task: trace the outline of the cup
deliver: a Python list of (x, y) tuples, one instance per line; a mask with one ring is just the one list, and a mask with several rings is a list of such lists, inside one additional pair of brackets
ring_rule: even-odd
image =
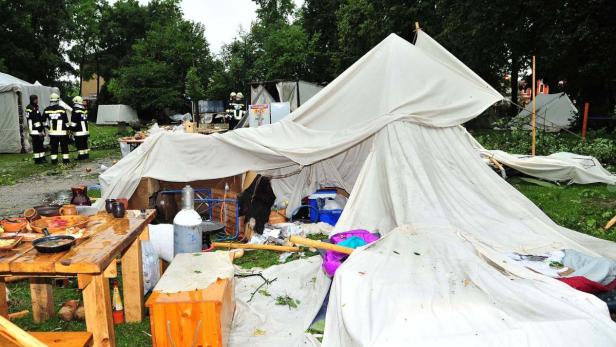
[(118, 200), (114, 199), (106, 199), (105, 202), (105, 209), (107, 213), (112, 213), (113, 209), (113, 203), (114, 203)]
[(32, 222), (40, 218), (41, 217), (38, 212), (35, 208), (27, 208), (23, 213), (24, 217), (29, 221), (27, 222)]
[(126, 212), (125, 205), (120, 202), (117, 201), (113, 203), (112, 208), (112, 215), (116, 218), (123, 218)]
[(59, 210), (60, 215), (77, 215), (78, 213), (76, 205), (70, 204), (66, 204), (68, 205), (63, 205)]

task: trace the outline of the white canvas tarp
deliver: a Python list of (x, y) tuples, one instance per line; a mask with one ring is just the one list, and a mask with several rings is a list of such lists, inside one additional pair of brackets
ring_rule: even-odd
[[(395, 228), (408, 225), (423, 236), (417, 246), (425, 247), (422, 263), (416, 263), (413, 238), (406, 233), (395, 232), (365, 251), (354, 254), (334, 280), (324, 343), (329, 346), (390, 345), (382, 342), (423, 341), (420, 333), (441, 330), (440, 344), (481, 345), (510, 344), (510, 340), (559, 345), (581, 340), (599, 346), (616, 343), (615, 328), (603, 303), (551, 279), (540, 277), (515, 264), (503, 264), (503, 254), (514, 251), (530, 253), (569, 248), (595, 255), (614, 257), (616, 244), (559, 227), (527, 199), (485, 165), (460, 124), (476, 116), (503, 97), (421, 30), (415, 46), (394, 35), (390, 35), (290, 116), (275, 124), (210, 136), (167, 133), (156, 134), (101, 176), (103, 196), (98, 205), (108, 197), (131, 197), (142, 177), (181, 182), (230, 176), (254, 169), (278, 176), (271, 181), (277, 198), (288, 200), (293, 207), (316, 186), (334, 184), (352, 192), (335, 231), (362, 228), (388, 235)], [(414, 330), (402, 324), (402, 313), (414, 314), (421, 303), (432, 309), (427, 314), (419, 313), (422, 326)], [(344, 269), (372, 263), (371, 270), (362, 274)], [(348, 307), (339, 298), (352, 298), (365, 309), (362, 316), (355, 304)], [(389, 243), (407, 245), (404, 249), (388, 252)], [(521, 302), (535, 303), (524, 307), (532, 311), (514, 307)], [(394, 315), (396, 325), (390, 325), (386, 315)], [(541, 337), (541, 327), (546, 328), (549, 339)], [(460, 286), (458, 282), (467, 279), (470, 285)], [(538, 293), (552, 289), (557, 295)], [(351, 285), (360, 275), (362, 284)], [(409, 298), (398, 301), (401, 292)]]
[(99, 105), (98, 108), (96, 125), (114, 125), (120, 122), (132, 123), (133, 122), (138, 122), (138, 117), (136, 111), (128, 105), (118, 104), (114, 105)]

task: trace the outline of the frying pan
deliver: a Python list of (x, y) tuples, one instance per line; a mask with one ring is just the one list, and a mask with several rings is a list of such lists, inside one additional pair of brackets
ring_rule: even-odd
[[(44, 253), (56, 253), (65, 251), (71, 248), (75, 243), (75, 237), (68, 235), (50, 235), (46, 227), (43, 231), (45, 237), (40, 238), (33, 241), (32, 244), (39, 252)], [(61, 240), (68, 240), (72, 241), (61, 245), (53, 246), (45, 246), (44, 243), (51, 241), (58, 241)]]

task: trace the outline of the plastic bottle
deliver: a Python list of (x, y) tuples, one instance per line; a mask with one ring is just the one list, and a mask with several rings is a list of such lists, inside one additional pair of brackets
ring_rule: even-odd
[(182, 210), (176, 214), (173, 222), (174, 226), (174, 255), (181, 253), (189, 253), (200, 252), (202, 249), (202, 230), (201, 228), (202, 220), (200, 216), (194, 209), (194, 189), (188, 185), (182, 189)]

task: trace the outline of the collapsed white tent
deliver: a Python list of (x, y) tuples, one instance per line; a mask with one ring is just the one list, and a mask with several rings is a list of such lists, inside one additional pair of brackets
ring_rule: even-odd
[(415, 46), (394, 35), (389, 36), (289, 117), (272, 125), (209, 136), (171, 133), (156, 134), (100, 177), (104, 197), (131, 197), (142, 177), (182, 182), (225, 177), (256, 169), (281, 177), (271, 180), (278, 199), (288, 200), (292, 205), (321, 185), (335, 185), (351, 191), (351, 196), (335, 231), (359, 228), (377, 231), (387, 236), (381, 241), (354, 254), (336, 273), (327, 317), (324, 344), (332, 346), (432, 344), (436, 345), (491, 346), (496, 344), (565, 345), (572, 341), (584, 341), (587, 345), (604, 346), (616, 344), (616, 326), (610, 320), (606, 305), (595, 297), (577, 291), (556, 280), (539, 275), (507, 261), (503, 254), (514, 251), (532, 253), (571, 247), (591, 255), (614, 256), (616, 245), (557, 226), (531, 202), (483, 164), (461, 125), (503, 97), (421, 30)]
[(595, 157), (566, 152), (559, 152), (544, 156), (536, 156), (517, 154), (512, 154), (498, 150), (487, 150), (466, 131), (469, 140), (485, 161), (490, 164), (490, 157), (501, 164), (514, 169), (529, 176), (535, 177), (554, 182), (564, 182), (570, 184), (582, 184), (603, 183), (612, 185), (616, 184), (616, 176), (604, 168), (601, 164)]
[[(557, 132), (561, 130), (570, 128), (572, 122), (575, 118), (578, 112), (577, 108), (566, 94), (562, 92), (553, 94), (538, 94), (536, 97), (536, 113), (537, 117), (536, 124), (537, 128), (549, 132)], [(512, 120), (512, 124), (521, 124), (523, 129), (531, 129), (532, 101)]]

